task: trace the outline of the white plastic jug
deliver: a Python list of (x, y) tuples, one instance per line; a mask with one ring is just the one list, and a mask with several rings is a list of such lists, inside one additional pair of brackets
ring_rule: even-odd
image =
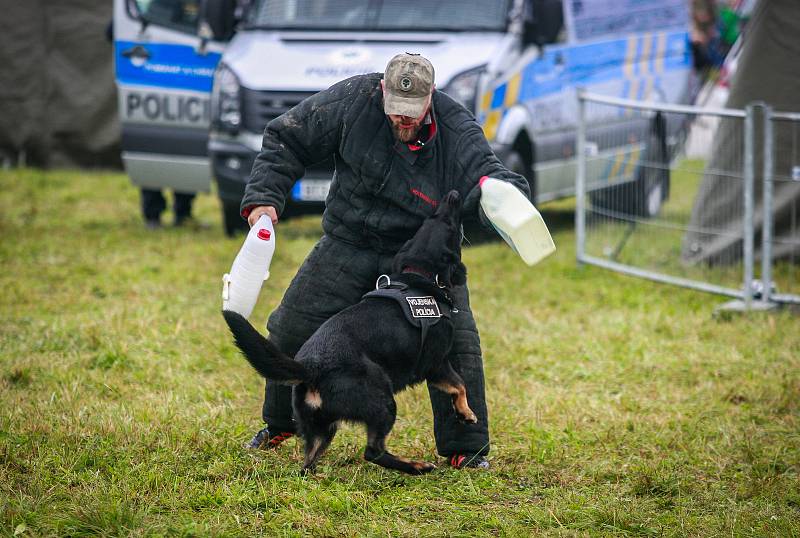
[(237, 312), (246, 318), (250, 316), (255, 305), (263, 282), (269, 278), (269, 268), (275, 249), (275, 235), (272, 221), (268, 215), (262, 215), (250, 230), (232, 265), (230, 272), (223, 275), (223, 310), (229, 310)]
[(551, 236), (539, 212), (521, 191), (508, 182), (484, 176), (480, 179), (481, 197), (481, 206), (486, 216), (501, 236), (521, 257), (530, 267), (555, 251), (555, 246)]

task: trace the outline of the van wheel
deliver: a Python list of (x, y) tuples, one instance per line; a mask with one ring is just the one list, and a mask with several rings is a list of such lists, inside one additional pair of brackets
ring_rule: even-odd
[(659, 112), (651, 123), (650, 133), (644, 153), (643, 163), (638, 166), (636, 172), (636, 178), (632, 181), (624, 184), (616, 185), (590, 193), (590, 198), (592, 205), (601, 210), (637, 217), (653, 218), (658, 215), (669, 196), (670, 178), (670, 161), (666, 143), (666, 132), (663, 117)]
[(504, 157), (503, 162), (508, 169), (523, 176), (527, 178), (528, 174), (527, 168), (523, 159), (519, 152), (512, 150)]
[(249, 228), (246, 220), (242, 218), (239, 210), (240, 208), (240, 204), (224, 200), (221, 200), (222, 206), (223, 227), (226, 235), (232, 237), (240, 233), (247, 232)]
[[(463, 230), (470, 244), (478, 244), (500, 240), (500, 236), (495, 231), (484, 226), (476, 216), (465, 216), (462, 222)], [(525, 160), (518, 151), (512, 149), (506, 153), (497, 155), (505, 167), (511, 171), (521, 175), (528, 181), (531, 193), (531, 200), (535, 199), (534, 181), (532, 179), (532, 169), (526, 164)]]
[(625, 184), (612, 186), (591, 194), (590, 198), (593, 206), (600, 210), (604, 210), (609, 212), (638, 217), (653, 218), (659, 214), (668, 196), (669, 181), (669, 170), (661, 170), (657, 171), (640, 167), (640, 173), (636, 180)]
[(502, 160), (505, 166), (510, 170), (525, 177), (529, 185), (531, 196), (531, 201), (535, 200), (536, 193), (532, 167), (528, 165), (520, 152), (512, 149), (509, 153), (504, 156)]

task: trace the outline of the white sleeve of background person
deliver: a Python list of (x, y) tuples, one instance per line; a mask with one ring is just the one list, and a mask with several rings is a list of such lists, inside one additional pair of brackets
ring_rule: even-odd
[(501, 236), (523, 260), (527, 264), (531, 266), (537, 263), (555, 251), (555, 245), (545, 223), (539, 212), (521, 191), (508, 182), (492, 178), (485, 177), (480, 180), (481, 196), (481, 206), (486, 216)]
[(269, 276), (269, 268), (275, 249), (275, 234), (271, 219), (266, 215), (262, 215), (250, 230), (232, 265), (230, 272), (223, 276), (223, 310), (235, 311), (248, 319), (257, 301), (262, 284)]

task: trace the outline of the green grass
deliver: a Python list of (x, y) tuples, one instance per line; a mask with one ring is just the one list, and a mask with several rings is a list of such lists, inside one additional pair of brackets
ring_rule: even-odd
[[(513, 536), (554, 535), (800, 536), (800, 322), (790, 312), (716, 319), (710, 314), (721, 298), (633, 279), (592, 267), (576, 268), (570, 202), (555, 204), (543, 211), (560, 250), (540, 265), (527, 269), (503, 243), (476, 244), (463, 254), (470, 271), (472, 302), (482, 334), (493, 445), (490, 472), (455, 472), (445, 466), (425, 477), (402, 476), (362, 462), (364, 435), (355, 425), (343, 428), (315, 476), (299, 477), (300, 450), (293, 440), (278, 452), (248, 452), (240, 446), (259, 426), (262, 382), (235, 350), (219, 312), (221, 281), (242, 241), (221, 235), (217, 202), (211, 195), (198, 198), (197, 215), (213, 225), (209, 229), (145, 231), (139, 219), (137, 191), (118, 173), (0, 171), (0, 535), (40, 536), (117, 535)], [(261, 326), (320, 232), (317, 217), (279, 225), (277, 253), (253, 319)], [(429, 404), (424, 387), (399, 395), (399, 417), (389, 444), (399, 454), (436, 461)]]
[[(586, 254), (662, 274), (725, 287), (733, 291), (740, 291), (743, 285), (744, 273), (741, 250), (738, 255), (727, 253), (713, 256), (714, 264), (688, 264), (681, 258), (686, 230), (693, 226), (691, 216), (696, 197), (704, 177), (705, 162), (700, 160), (682, 160), (672, 164), (670, 196), (663, 206), (657, 218), (647, 219), (623, 215), (619, 218), (613, 218), (605, 211), (597, 211), (590, 205), (587, 212)], [(791, 260), (776, 260), (772, 267), (772, 279), (779, 293), (800, 294), (800, 267)], [(760, 240), (760, 227), (756, 238), (758, 255), (755, 264), (755, 278), (761, 279)], [(736, 186), (732, 178), (731, 189)]]

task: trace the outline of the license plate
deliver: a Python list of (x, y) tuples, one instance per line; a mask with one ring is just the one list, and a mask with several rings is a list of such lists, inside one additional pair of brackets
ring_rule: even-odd
[(324, 202), (328, 194), (330, 186), (330, 180), (310, 180), (304, 179), (295, 183), (292, 192), (293, 199), (301, 201), (317, 201)]

